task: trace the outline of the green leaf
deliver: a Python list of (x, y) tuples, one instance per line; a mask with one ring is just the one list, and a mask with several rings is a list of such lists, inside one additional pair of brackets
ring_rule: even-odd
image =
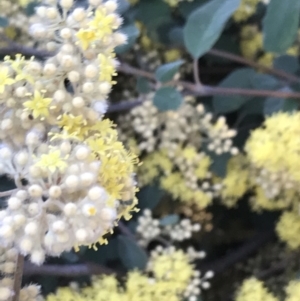
[(179, 216), (176, 214), (171, 214), (166, 216), (161, 219), (160, 220), (160, 225), (163, 226), (174, 225), (178, 223), (179, 221)]
[(285, 71), (285, 72), (293, 74), (296, 73), (299, 68), (299, 66), (298, 57), (296, 57), (288, 55), (284, 55), (277, 57), (274, 61), (274, 68), (277, 69)]
[(296, 40), (299, 23), (300, 11), (300, 0), (271, 0), (267, 8), (267, 12), (263, 21), (264, 50), (279, 53), (284, 53)]
[(7, 27), (8, 25), (8, 19), (4, 17), (0, 17), (0, 27)]
[(171, 29), (168, 34), (168, 38), (172, 45), (178, 46), (182, 46), (184, 45), (183, 28), (181, 27), (175, 27)]
[(212, 165), (210, 166), (210, 170), (217, 176), (223, 178), (225, 177), (227, 168), (227, 164), (229, 160), (232, 156), (228, 153), (223, 153), (225, 154), (218, 155), (214, 153), (210, 153), (210, 156), (212, 160)]
[(240, 0), (213, 0), (200, 7), (189, 16), (186, 24), (184, 28), (184, 37), (185, 45), (190, 54), (196, 59), (197, 59), (208, 51), (213, 46), (220, 36), (227, 21), (239, 6)]
[[(214, 112), (222, 114), (232, 112), (237, 110), (245, 104), (252, 96), (233, 95), (235, 96), (229, 95), (231, 96), (223, 95), (217, 95), (213, 97), (213, 102)], [(257, 73), (253, 69), (249, 68), (243, 68), (233, 72), (228, 76), (220, 83), (219, 87), (228, 88), (252, 88), (252, 81), (253, 76)]]
[(126, 44), (116, 47), (116, 53), (119, 54), (123, 53), (131, 49), (134, 44), (140, 33), (138, 29), (134, 24), (130, 24), (121, 28), (120, 32), (126, 35), (127, 36), (127, 40)]
[(119, 235), (117, 239), (118, 241), (118, 251), (120, 259), (124, 266), (125, 267), (130, 270), (130, 269), (134, 269), (136, 268), (141, 270), (145, 269), (148, 259), (147, 255), (144, 249), (143, 249), (139, 246), (135, 240), (131, 239), (124, 235)]
[(138, 92), (142, 94), (146, 94), (150, 92), (151, 89), (149, 80), (145, 79), (147, 78), (142, 77), (138, 77), (137, 79), (136, 88)]
[[(264, 105), (264, 114), (267, 116), (271, 115), (278, 112), (291, 112), (299, 109), (299, 101), (295, 99), (288, 99), (272, 97), (269, 97), (265, 100)], [(278, 91), (287, 91), (291, 92), (292, 91), (288, 88), (284, 88), (280, 90)]]
[(118, 0), (118, 3), (117, 12), (119, 15), (123, 15), (129, 8), (130, 7), (130, 3), (126, 0)]
[(278, 79), (273, 76), (266, 74), (256, 73), (251, 79), (251, 83), (253, 88), (260, 90), (276, 90), (280, 88), (281, 84)]
[(160, 201), (163, 195), (163, 192), (158, 186), (154, 185), (147, 185), (140, 189), (141, 190), (137, 193), (137, 197), (139, 201), (138, 207), (142, 210), (146, 208), (153, 209), (155, 208)]
[(182, 95), (173, 87), (162, 87), (156, 91), (153, 101), (153, 103), (159, 110), (160, 111), (177, 110), (179, 108), (183, 101)]
[(163, 82), (167, 82), (172, 80), (174, 76), (178, 71), (180, 67), (184, 62), (183, 60), (179, 60), (159, 66), (155, 72), (155, 76), (158, 81)]

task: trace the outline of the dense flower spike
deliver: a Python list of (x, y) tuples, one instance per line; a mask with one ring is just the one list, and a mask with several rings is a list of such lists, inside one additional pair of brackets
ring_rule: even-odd
[(114, 1), (89, 1), (89, 7), (75, 7), (74, 1), (58, 1), (44, 0), (36, 10), (35, 22), (30, 29), (31, 34), (37, 41), (40, 48), (49, 51), (49, 56), (43, 63), (34, 59), (27, 60), (19, 54), (15, 59), (7, 57), (0, 67), (1, 130), (0, 169), (1, 173), (13, 179), (17, 187), (7, 200), (7, 208), (1, 211), (0, 232), (1, 243), (4, 247), (15, 246), (20, 253), (30, 256), (32, 263), (43, 264), (46, 255), (59, 255), (63, 252), (82, 245), (91, 245), (98, 242), (105, 242), (103, 236), (111, 231), (120, 217), (130, 218), (130, 212), (136, 204), (133, 165), (136, 161), (135, 156), (127, 152), (118, 138), (112, 122), (102, 118), (107, 109), (107, 97), (114, 82), (112, 78), (115, 74), (116, 61), (114, 57), (114, 48), (125, 42), (126, 36), (116, 31), (122, 22), (116, 11), (118, 4)]

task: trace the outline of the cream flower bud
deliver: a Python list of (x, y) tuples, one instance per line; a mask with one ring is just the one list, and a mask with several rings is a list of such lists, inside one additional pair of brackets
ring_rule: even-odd
[(93, 204), (85, 204), (82, 209), (84, 215), (87, 216), (94, 216), (97, 212), (97, 210)]
[(93, 173), (87, 172), (86, 173), (82, 173), (80, 176), (80, 181), (83, 186), (87, 187), (91, 185), (95, 182), (96, 178), (96, 177)]
[(83, 98), (79, 96), (74, 98), (73, 97), (72, 104), (74, 107), (79, 109), (84, 107), (85, 106), (85, 102)]
[(81, 146), (76, 150), (75, 155), (77, 159), (82, 161), (87, 159), (90, 153), (90, 151), (87, 147)]
[(0, 301), (5, 301), (9, 300), (12, 295), (13, 297), (13, 290), (9, 289), (11, 288), (5, 287), (0, 287)]
[(82, 8), (77, 8), (73, 11), (72, 16), (75, 21), (79, 22), (84, 21), (82, 20), (86, 17), (86, 13), (84, 9)]
[(56, 65), (52, 63), (49, 63), (45, 64), (45, 65), (43, 69), (43, 74), (48, 76), (52, 76), (56, 73), (57, 69)]
[(11, 159), (12, 155), (12, 151), (7, 147), (2, 147), (0, 150), (0, 155), (1, 159), (6, 160), (7, 160)]
[(19, 153), (18, 153), (15, 158), (15, 161), (17, 165), (24, 166), (27, 164), (29, 157), (28, 153), (24, 151), (23, 151)]
[(86, 66), (84, 71), (84, 75), (88, 78), (95, 78), (98, 74), (98, 69), (94, 64), (90, 64)]
[(14, 273), (16, 267), (14, 262), (5, 262), (3, 266), (3, 269), (1, 269), (2, 271), (0, 272), (3, 272), (7, 274), (11, 274)]
[(28, 235), (33, 236), (37, 234), (38, 230), (38, 226), (36, 222), (29, 222), (25, 227), (24, 231), (26, 235)]
[(61, 7), (66, 8), (64, 9), (69, 9), (73, 6), (74, 2), (74, 0), (60, 0), (60, 3)]
[(5, 131), (9, 130), (13, 128), (13, 123), (11, 119), (5, 119), (3, 120), (2, 120), (1, 124), (1, 128), (4, 132)]
[(13, 197), (9, 198), (7, 202), (8, 206), (9, 209), (12, 210), (18, 210), (22, 205), (22, 200), (16, 197)]
[(28, 192), (30, 196), (35, 197), (41, 197), (43, 193), (42, 187), (40, 185), (34, 184), (35, 185), (31, 185), (28, 189)]
[(79, 178), (75, 175), (71, 175), (67, 177), (65, 181), (65, 185), (69, 188), (74, 188), (78, 187), (79, 182)]
[(27, 219), (26, 219), (25, 215), (22, 214), (18, 214), (14, 216), (13, 219), (15, 227), (18, 228), (23, 227), (26, 222)]
[(49, 19), (53, 19), (57, 18), (58, 14), (58, 10), (57, 9), (53, 7), (49, 7), (48, 9), (47, 7), (46, 14), (47, 18)]
[(76, 71), (70, 71), (68, 74), (68, 79), (71, 81), (69, 82), (76, 83), (80, 80), (80, 73)]
[(112, 221), (116, 219), (117, 215), (116, 210), (113, 208), (103, 208), (100, 212), (100, 214), (101, 218), (105, 221)]
[(66, 227), (66, 223), (63, 221), (56, 221), (52, 224), (52, 228), (54, 232), (59, 232), (57, 233), (65, 231)]
[(116, 1), (114, 0), (109, 0), (107, 1), (106, 1), (104, 5), (105, 5), (105, 9), (106, 8), (108, 13), (112, 13), (115, 12), (116, 8), (117, 10), (117, 6), (118, 6)]
[(83, 242), (86, 241), (86, 240), (88, 236), (88, 234), (86, 230), (84, 229), (81, 229), (77, 230), (75, 234), (76, 238), (79, 242)]
[(62, 191), (60, 187), (58, 186), (51, 186), (49, 190), (49, 195), (51, 198), (55, 198), (55, 199), (60, 197), (62, 193)]
[(21, 190), (17, 191), (17, 192), (15, 196), (21, 200), (23, 201), (27, 199), (28, 195), (27, 191), (25, 190)]
[(72, 203), (69, 203), (65, 205), (63, 210), (66, 216), (73, 216), (75, 215), (77, 211), (77, 207), (76, 204)]
[(99, 91), (100, 93), (105, 95), (109, 93), (111, 89), (111, 84), (107, 82), (103, 82), (99, 84)]
[(66, 40), (71, 38), (72, 36), (72, 32), (70, 28), (64, 28), (60, 31), (60, 35), (63, 39), (67, 39)]
[(37, 265), (41, 265), (45, 260), (45, 252), (42, 250), (34, 250), (31, 254), (31, 260), (33, 263)]
[(20, 242), (19, 246), (22, 253), (23, 251), (26, 255), (27, 254), (31, 251), (33, 247), (33, 243), (32, 239), (31, 239), (24, 237)]
[(92, 188), (88, 191), (88, 197), (93, 201), (95, 201), (101, 199), (106, 196), (106, 190), (105, 192), (104, 188), (97, 186), (96, 186)]
[(14, 236), (14, 232), (11, 226), (8, 225), (4, 225), (0, 227), (0, 237), (2, 237), (8, 239), (13, 237)]

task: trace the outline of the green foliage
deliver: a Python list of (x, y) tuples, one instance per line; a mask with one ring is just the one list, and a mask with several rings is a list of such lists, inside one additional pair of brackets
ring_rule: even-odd
[(183, 100), (182, 95), (173, 87), (162, 87), (156, 91), (153, 101), (154, 105), (161, 111), (175, 110), (178, 109), (181, 104)]
[(118, 241), (118, 246), (117, 244), (118, 252), (119, 256), (122, 263), (127, 269), (139, 269), (143, 270), (146, 266), (148, 259), (147, 255), (144, 249), (139, 246), (136, 241), (131, 239), (128, 237), (123, 235), (119, 235), (117, 239)]
[(174, 225), (178, 223), (180, 219), (178, 215), (176, 214), (172, 214), (165, 216), (161, 219), (160, 220), (160, 224), (161, 226), (165, 226)]
[(190, 54), (196, 59), (197, 59), (211, 49), (211, 48), (220, 36), (223, 30), (226, 23), (233, 13), (239, 6), (240, 0), (213, 0), (204, 5), (200, 7), (190, 15), (184, 28), (184, 37), (185, 45)]
[(137, 80), (136, 84), (136, 88), (139, 93), (144, 94), (149, 93), (151, 89), (149, 81), (146, 78), (142, 77), (138, 77)]
[(160, 201), (163, 195), (163, 191), (156, 185), (148, 185), (141, 188), (141, 190), (137, 193), (137, 197), (139, 200), (139, 208), (142, 210), (147, 208), (150, 209), (154, 209)]
[[(252, 79), (255, 74), (254, 70), (250, 68), (242, 68), (234, 71), (222, 81), (219, 85), (220, 88), (243, 88), (248, 89), (252, 87)], [(227, 113), (238, 110), (244, 104), (251, 98), (250, 96), (236, 95), (224, 96), (226, 95), (217, 95), (213, 97), (213, 106), (216, 113), (222, 114)]]
[(300, 1), (296, 0), (272, 0), (268, 6), (267, 12), (265, 17), (263, 21), (264, 45), (265, 50), (278, 53), (284, 53), (295, 41), (297, 34), (299, 22), (300, 12)]
[(174, 76), (178, 71), (180, 67), (184, 62), (183, 60), (179, 60), (177, 61), (162, 65), (156, 70), (155, 75), (156, 79), (161, 82), (167, 82), (172, 80)]
[(8, 19), (4, 17), (0, 17), (0, 27), (7, 27), (8, 25)]
[(274, 68), (280, 70), (284, 71), (288, 73), (297, 73), (295, 72), (299, 69), (299, 65), (298, 58), (293, 56), (287, 55), (283, 55), (278, 57), (274, 60)]

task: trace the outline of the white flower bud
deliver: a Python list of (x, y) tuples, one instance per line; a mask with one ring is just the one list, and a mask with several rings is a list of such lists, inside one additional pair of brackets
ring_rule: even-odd
[(0, 301), (5, 301), (9, 300), (12, 295), (13, 297), (13, 292), (10, 288), (6, 287), (0, 287)]
[(23, 240), (21, 240), (19, 245), (21, 252), (27, 254), (31, 251), (33, 247), (33, 243), (32, 239), (26, 238), (27, 237), (23, 238), (21, 239)]
[(61, 188), (58, 186), (51, 186), (49, 190), (49, 195), (50, 197), (55, 199), (60, 197), (62, 192)]
[(69, 154), (72, 148), (71, 144), (69, 144), (71, 143), (67, 141), (63, 141), (60, 146), (60, 149), (63, 154)]
[(88, 236), (88, 234), (86, 230), (84, 229), (81, 229), (77, 230), (75, 234), (76, 238), (79, 242), (83, 242), (86, 241), (86, 240)]
[(16, 197), (12, 197), (10, 198), (9, 198), (7, 202), (8, 206), (9, 209), (12, 210), (17, 210), (21, 207), (22, 203), (22, 200)]
[(66, 223), (63, 221), (56, 221), (52, 224), (52, 228), (54, 232), (62, 232), (66, 230)]
[(45, 18), (46, 16), (46, 12), (47, 8), (44, 6), (38, 6), (36, 9), (36, 14), (41, 18)]
[(74, 0), (60, 0), (60, 4), (62, 8), (66, 9), (70, 9), (73, 5), (74, 4)]
[(109, 0), (107, 1), (106, 1), (104, 5), (105, 5), (105, 9), (106, 8), (108, 13), (112, 13), (115, 12), (116, 8), (117, 10), (117, 6), (118, 6), (116, 1), (114, 0)]
[(101, 114), (105, 114), (107, 112), (108, 106), (106, 102), (102, 101), (98, 101), (94, 103), (93, 106), (93, 107), (95, 110), (96, 111)]
[(75, 175), (71, 175), (67, 177), (65, 181), (65, 185), (69, 188), (74, 188), (78, 187), (79, 182), (79, 178)]
[(24, 231), (26, 235), (33, 236), (37, 234), (38, 230), (38, 226), (36, 222), (29, 222), (25, 227)]
[(53, 7), (49, 7), (48, 9), (47, 7), (46, 14), (47, 18), (49, 19), (53, 19), (57, 18), (58, 14), (58, 10), (57, 9)]
[(66, 232), (62, 232), (64, 233), (60, 233), (56, 235), (56, 237), (57, 241), (61, 243), (65, 243), (69, 241), (70, 237), (68, 233)]
[(85, 102), (83, 98), (79, 96), (74, 98), (73, 97), (72, 104), (75, 108), (79, 108), (79, 109), (84, 107), (85, 106)]
[(90, 82), (87, 82), (83, 84), (82, 89), (83, 92), (88, 94), (94, 91), (94, 84)]
[(63, 28), (60, 32), (60, 36), (64, 39), (66, 40), (71, 38), (72, 36), (72, 32), (70, 28)]
[(45, 260), (45, 252), (42, 250), (34, 250), (31, 254), (31, 262), (32, 262), (37, 265), (41, 265)]
[(14, 236), (14, 232), (11, 226), (8, 225), (4, 225), (0, 227), (0, 237), (7, 239), (9, 239), (13, 237)]
[(18, 190), (16, 194), (15, 195), (16, 197), (23, 201), (25, 201), (27, 199), (28, 195), (27, 191), (25, 190)]
[(1, 269), (2, 271), (0, 272), (3, 272), (7, 274), (11, 274), (14, 273), (16, 267), (14, 262), (5, 262), (2, 269)]
[(73, 19), (77, 22), (79, 22), (83, 21), (86, 16), (86, 13), (84, 9), (82, 8), (77, 8), (73, 11), (72, 15)]
[(84, 173), (80, 175), (80, 179), (81, 185), (82, 185), (86, 187), (90, 186), (91, 185), (95, 182), (96, 178), (94, 174), (89, 172), (85, 172), (87, 173)]
[(88, 78), (94, 78), (98, 75), (98, 71), (97, 67), (93, 64), (90, 64), (86, 66), (84, 71), (84, 75)]
[(26, 217), (22, 214), (18, 214), (14, 216), (13, 219), (16, 229), (17, 228), (23, 227), (26, 222)]
[(204, 276), (204, 278), (209, 279), (214, 277), (214, 272), (212, 271), (207, 271)]
[[(40, 293), (40, 286), (34, 284), (30, 284), (32, 285), (29, 285), (26, 287), (27, 291), (31, 298), (35, 299)], [(32, 254), (35, 252), (36, 252), (35, 250)]]
[(32, 185), (28, 188), (28, 192), (30, 196), (35, 197), (37, 198), (42, 196), (43, 192), (43, 190), (41, 186), (36, 184), (33, 185)]
[(89, 0), (89, 4), (95, 7), (99, 6), (101, 4), (102, 0)]
[(57, 69), (56, 65), (52, 63), (49, 63), (45, 64), (45, 65), (43, 69), (43, 74), (47, 76), (52, 76), (56, 73)]
[(41, 177), (42, 172), (40, 168), (36, 166), (33, 165), (29, 167), (29, 172), (30, 176), (34, 178), (38, 178)]
[(32, 131), (33, 132), (29, 132), (26, 136), (26, 141), (25, 139), (26, 145), (30, 146), (34, 146), (38, 145), (40, 141), (39, 140), (39, 135), (36, 133)]
[(113, 36), (114, 40), (114, 41), (116, 45), (117, 46), (125, 44), (127, 41), (127, 36), (124, 34), (120, 32), (116, 32), (116, 34), (115, 32)]
[(204, 281), (206, 282), (201, 283), (203, 284), (201, 285), (203, 289), (209, 289), (211, 285), (209, 284), (211, 283)]
[(68, 79), (71, 81), (69, 82), (76, 83), (80, 80), (80, 73), (76, 71), (70, 71), (68, 74)]
[(17, 165), (24, 166), (27, 164), (29, 157), (28, 153), (24, 151), (23, 151), (19, 153), (18, 153), (15, 158), (15, 161)]
[(69, 203), (65, 205), (63, 210), (64, 210), (65, 215), (68, 216), (74, 216), (76, 214), (77, 210), (77, 206), (73, 203)]
[(74, 65), (74, 63), (75, 57), (73, 57), (70, 55), (64, 55), (61, 60), (61, 63), (64, 68), (68, 68), (69, 69), (73, 67)]
[(77, 159), (82, 161), (87, 159), (90, 153), (90, 151), (87, 147), (81, 146), (76, 150), (75, 155)]
[(64, 102), (66, 99), (66, 92), (62, 90), (57, 90), (54, 94), (53, 99), (58, 102)]
[(107, 82), (103, 82), (99, 84), (98, 89), (99, 87), (99, 92), (104, 95), (108, 94), (110, 92), (111, 88), (111, 84)]
[(2, 120), (1, 124), (1, 128), (4, 132), (5, 131), (12, 129), (13, 125), (13, 123), (11, 119), (5, 119), (3, 120)]
[(105, 221), (112, 221), (116, 219), (117, 215), (115, 208), (103, 208), (100, 212), (101, 219)]
[(7, 260), (13, 260), (11, 261), (15, 260), (18, 254), (18, 252), (16, 248), (12, 248), (6, 251), (6, 256)]
[(0, 150), (0, 155), (1, 159), (5, 160), (3, 161), (7, 160), (10, 160), (12, 156), (12, 154), (11, 150), (7, 147), (2, 147)]
[(45, 37), (47, 33), (46, 29), (43, 24), (39, 23), (36, 23), (31, 26), (29, 31), (32, 36), (36, 39), (40, 39)]
[(104, 188), (97, 186), (96, 186), (92, 188), (88, 191), (88, 198), (89, 196), (90, 200), (95, 201), (101, 199), (106, 198), (106, 190), (105, 192)]

